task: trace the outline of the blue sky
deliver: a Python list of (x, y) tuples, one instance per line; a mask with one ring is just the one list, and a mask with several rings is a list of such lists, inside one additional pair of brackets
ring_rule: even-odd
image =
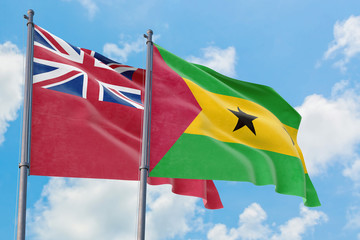
[[(300, 197), (275, 194), (273, 186), (257, 187), (249, 183), (225, 182), (215, 182), (225, 207), (220, 210), (206, 210), (199, 199), (173, 195), (167, 187), (150, 187), (148, 206), (147, 239), (229, 240), (286, 239), (360, 239), (360, 68), (360, 1), (264, 1), (167, 1), (163, 0), (147, 1), (97, 0), (11, 1), (0, 1), (1, 16), (0, 45), (0, 196), (0, 234), (3, 239), (14, 239), (22, 113), (22, 96), (24, 56), (26, 44), (26, 21), (22, 18), (29, 8), (35, 10), (35, 23), (74, 45), (100, 52), (123, 63), (138, 67), (145, 67), (145, 45), (142, 35), (150, 28), (154, 31), (156, 43), (177, 55), (188, 60), (206, 65), (224, 74), (239, 79), (271, 86), (301, 113), (303, 118), (298, 137), (299, 144), (303, 151), (310, 176), (317, 190), (322, 206), (315, 208), (305, 208)], [(126, 239), (135, 239), (136, 233), (137, 202), (138, 184), (134, 182), (54, 178), (30, 176), (28, 190), (28, 214), (27, 229), (28, 239)]]

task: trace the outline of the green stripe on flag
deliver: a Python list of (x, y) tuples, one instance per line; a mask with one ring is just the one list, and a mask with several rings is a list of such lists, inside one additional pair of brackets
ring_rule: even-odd
[[(190, 178), (222, 180), (244, 181), (253, 183), (256, 185), (267, 185), (272, 184), (276, 186), (275, 191), (279, 193), (291, 195), (301, 196), (308, 200), (304, 204), (311, 205), (318, 199), (315, 190), (311, 183), (310, 179), (305, 177), (303, 167), (300, 159), (290, 156), (268, 151), (256, 149), (240, 144), (222, 142), (206, 136), (187, 134), (183, 134), (170, 150), (151, 172), (149, 176), (156, 176), (178, 178)], [(187, 171), (178, 171), (185, 165), (191, 166), (191, 169)], [(316, 195), (311, 197), (306, 194)]]
[(254, 102), (266, 108), (274, 114), (282, 123), (292, 127), (298, 129), (302, 117), (277, 93), (270, 87), (238, 80), (227, 77), (212, 70), (207, 67), (187, 62), (157, 45), (156, 46), (164, 60), (170, 68), (177, 72), (181, 77), (189, 79), (204, 89), (214, 93), (236, 97), (246, 99)]
[(306, 198), (304, 198), (304, 202), (305, 206), (313, 207), (320, 206), (321, 206), (320, 199), (319, 201), (318, 196), (314, 187), (312, 183), (308, 174), (305, 174), (306, 184)]

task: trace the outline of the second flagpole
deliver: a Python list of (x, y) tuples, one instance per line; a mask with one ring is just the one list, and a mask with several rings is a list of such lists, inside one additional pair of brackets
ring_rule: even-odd
[(26, 210), (27, 188), (27, 179), (29, 171), (30, 157), (30, 144), (31, 122), (31, 112), (32, 90), (33, 61), (33, 45), (34, 25), (33, 21), (34, 11), (30, 9), (28, 12), (28, 16), (23, 16), (28, 20), (27, 25), (28, 30), (27, 41), (26, 59), (25, 72), (25, 81), (24, 94), (23, 119), (22, 138), (21, 157), (21, 161), (19, 164), (20, 171), (18, 205), (18, 213), (17, 236), (17, 240), (25, 240), (26, 218)]
[(153, 48), (153, 44), (152, 39), (153, 31), (148, 29), (147, 34), (149, 35), (144, 35), (147, 40), (146, 44), (147, 44), (146, 72), (145, 85), (144, 115), (143, 126), (142, 149), (142, 155), (140, 169), (140, 183), (139, 202), (138, 225), (137, 240), (145, 240), (145, 230), (146, 208), (147, 179), (149, 170), (150, 148), (150, 141), (151, 119), (151, 104), (152, 82), (152, 70)]

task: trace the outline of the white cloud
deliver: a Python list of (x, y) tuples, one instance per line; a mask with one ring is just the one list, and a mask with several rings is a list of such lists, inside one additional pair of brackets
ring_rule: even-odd
[(93, 0), (78, 0), (79, 3), (86, 9), (87, 9), (88, 13), (90, 18), (92, 18), (96, 15), (95, 14), (98, 10), (98, 8), (96, 4)]
[[(52, 178), (43, 190), (41, 198), (29, 212), (29, 233), (30, 239), (49, 240), (65, 239), (70, 240), (91, 240), (106, 239), (113, 240), (118, 239), (131, 240), (136, 238), (138, 197), (138, 182), (130, 181), (97, 180), (91, 179), (74, 179)], [(199, 224), (195, 216), (197, 199), (191, 197), (179, 196), (171, 193), (170, 186), (149, 186), (146, 235), (148, 240), (167, 239), (171, 237), (182, 236)]]
[(358, 206), (351, 206), (347, 211), (346, 216), (347, 220), (347, 224), (345, 226), (346, 229), (360, 229), (360, 207)]
[(314, 226), (328, 221), (328, 218), (326, 214), (320, 211), (312, 210), (302, 205), (300, 207), (300, 217), (296, 217), (288, 221), (283, 225), (279, 226), (280, 234), (274, 234), (271, 238), (271, 240), (289, 240), (287, 239), (296, 240), (301, 240), (303, 235), (311, 230)]
[(343, 56), (333, 65), (340, 68), (342, 71), (346, 71), (346, 65), (350, 60), (352, 58), (360, 53), (360, 16), (350, 16), (349, 18), (343, 21), (337, 21), (334, 26), (334, 39), (327, 50), (324, 55), (325, 60), (335, 57), (339, 55)]
[(268, 226), (263, 224), (263, 222), (267, 219), (267, 215), (265, 211), (263, 210), (259, 204), (255, 203), (254, 203), (247, 208), (246, 208), (242, 214), (241, 213), (239, 217), (239, 221), (238, 236), (242, 239), (259, 239), (266, 238), (266, 237), (270, 232), (269, 228)]
[(236, 63), (236, 50), (235, 48), (231, 46), (225, 49), (221, 49), (217, 47), (211, 46), (206, 48), (202, 49), (203, 56), (201, 57), (197, 57), (191, 56), (187, 58), (187, 62), (188, 61), (199, 64), (204, 65), (225, 75), (232, 77), (235, 77), (236, 75), (235, 67)]
[[(196, 202), (198, 199), (194, 197), (182, 196), (176, 195), (171, 192), (171, 185), (166, 186), (149, 186), (149, 193), (147, 201), (148, 203), (147, 222), (148, 222), (147, 228), (152, 230), (148, 232), (147, 239), (166, 239), (184, 235), (195, 228), (201, 227), (202, 221), (202, 217), (196, 217), (196, 215), (202, 216), (200, 210), (196, 208)], [(191, 220), (191, 225), (189, 224)]]
[(221, 224), (216, 224), (214, 228), (209, 231), (207, 236), (209, 240), (218, 240), (222, 239), (226, 240), (247, 239), (245, 240), (267, 239), (268, 235), (270, 234), (270, 230), (268, 226), (263, 223), (267, 218), (266, 212), (262, 209), (260, 205), (256, 203), (252, 203), (249, 207), (245, 208), (244, 212), (239, 216), (239, 228), (233, 228), (228, 231), (225, 225)]
[(350, 166), (346, 167), (343, 171), (343, 175), (349, 178), (355, 182), (355, 186), (357, 186), (357, 188), (360, 184), (360, 159), (358, 156), (355, 161), (350, 164)]
[[(41, 198), (34, 207), (28, 210), (28, 238), (39, 240), (56, 240), (65, 239), (69, 240), (116, 239), (128, 240), (136, 238), (138, 197), (138, 182), (132, 181), (51, 178), (49, 182), (43, 189)], [(170, 186), (149, 186), (147, 205), (147, 216), (146, 237), (150, 240), (173, 239), (180, 239), (190, 232), (200, 231), (204, 229), (203, 216), (204, 210), (196, 206), (197, 198), (176, 195), (171, 192)], [(300, 205), (300, 216), (291, 219), (284, 224), (279, 226), (266, 224), (267, 214), (258, 203), (253, 203), (244, 210), (239, 216), (238, 227), (229, 229), (223, 224), (217, 224), (207, 232), (208, 240), (258, 240), (269, 239), (273, 240), (288, 239), (299, 240), (315, 226), (327, 221), (327, 216), (322, 212), (309, 209)]]
[(30, 211), (29, 217), (31, 221), (29, 224), (29, 228), (34, 239), (49, 239), (54, 240), (66, 239), (70, 240), (74, 239), (134, 239), (136, 235), (136, 215), (132, 213), (136, 212), (137, 202), (136, 196), (137, 188), (136, 182), (120, 183), (115, 181), (75, 179), (66, 180), (61, 178), (52, 178), (44, 188), (42, 194), (42, 198), (36, 203), (35, 208)]
[(106, 43), (103, 48), (103, 51), (106, 56), (112, 59), (117, 60), (122, 63), (123, 63), (127, 62), (128, 56), (133, 53), (137, 53), (145, 51), (146, 47), (146, 42), (145, 38), (138, 38), (137, 40), (129, 43), (128, 42), (120, 41), (120, 45), (122, 45), (122, 47), (120, 47), (116, 44), (112, 43)]
[[(315, 226), (328, 220), (326, 214), (320, 211), (311, 210), (301, 204), (300, 209), (300, 216), (291, 219), (284, 224), (273, 230), (268, 225), (264, 223), (267, 218), (267, 214), (258, 203), (254, 203), (247, 207), (239, 217), (239, 226), (236, 228), (231, 228), (229, 231), (224, 224), (217, 224), (209, 231), (207, 236), (209, 240), (264, 240), (268, 239), (275, 240), (301, 240), (303, 235), (305, 234)], [(273, 226), (277, 226), (274, 223)]]
[[(334, 85), (331, 97), (327, 98), (321, 95), (315, 94), (307, 97), (302, 105), (296, 108), (302, 116), (302, 120), (299, 131), (298, 137), (298, 141), (303, 153), (308, 170), (311, 176), (325, 172), (328, 167), (336, 163), (339, 163), (344, 165), (351, 164), (358, 158), (356, 148), (360, 142), (360, 101), (359, 86), (350, 87), (346, 80)], [(346, 174), (352, 174), (348, 170)]]
[(233, 240), (237, 239), (237, 233), (236, 229), (231, 229), (228, 234), (228, 230), (226, 226), (226, 225), (222, 224), (217, 224), (208, 232), (207, 237), (210, 240)]
[[(75, 0), (80, 3), (82, 7), (83, 7), (87, 10), (88, 16), (91, 20), (93, 18), (98, 10), (98, 7), (94, 0)], [(68, 1), (69, 2), (73, 0), (62, 0), (64, 1)]]
[(15, 120), (17, 117), (17, 111), (19, 110), (22, 100), (23, 71), (24, 61), (23, 56), (20, 51), (16, 45), (10, 42), (6, 42), (0, 45), (0, 145), (4, 140), (4, 133), (6, 132), (9, 122)]
[(232, 228), (228, 231), (226, 226), (223, 224), (217, 224), (209, 231), (207, 236), (209, 240), (216, 240), (220, 239), (229, 240), (243, 239), (246, 240), (267, 239), (270, 234), (270, 229), (268, 225), (264, 224), (264, 222), (267, 218), (266, 212), (262, 209), (260, 205), (256, 203), (252, 203), (249, 207), (245, 208), (244, 212), (239, 215), (239, 228)]

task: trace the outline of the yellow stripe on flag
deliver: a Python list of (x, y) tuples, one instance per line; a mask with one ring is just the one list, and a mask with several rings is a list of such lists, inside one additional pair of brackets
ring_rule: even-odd
[[(251, 101), (239, 98), (213, 93), (205, 90), (190, 80), (183, 78), (191, 90), (202, 109), (202, 110), (186, 130), (184, 133), (208, 136), (223, 142), (227, 142), (243, 144), (258, 149), (265, 150), (279, 153), (297, 157), (303, 160), (301, 151), (296, 141), (297, 130), (281, 123), (272, 113), (265, 108)], [(255, 129), (256, 136), (246, 125), (237, 130), (233, 131), (237, 123), (239, 118), (229, 110), (238, 111), (238, 108), (245, 113), (257, 117), (252, 122)], [(303, 161), (304, 169), (306, 174), (306, 169)]]
[(294, 140), (297, 151), (299, 155), (300, 160), (301, 159), (305, 174), (306, 172), (307, 174), (307, 171), (303, 155), (301, 150), (299, 146), (298, 145), (297, 140), (297, 136), (298, 130), (289, 126), (285, 125), (283, 125), (284, 127), (287, 131), (293, 140)]

